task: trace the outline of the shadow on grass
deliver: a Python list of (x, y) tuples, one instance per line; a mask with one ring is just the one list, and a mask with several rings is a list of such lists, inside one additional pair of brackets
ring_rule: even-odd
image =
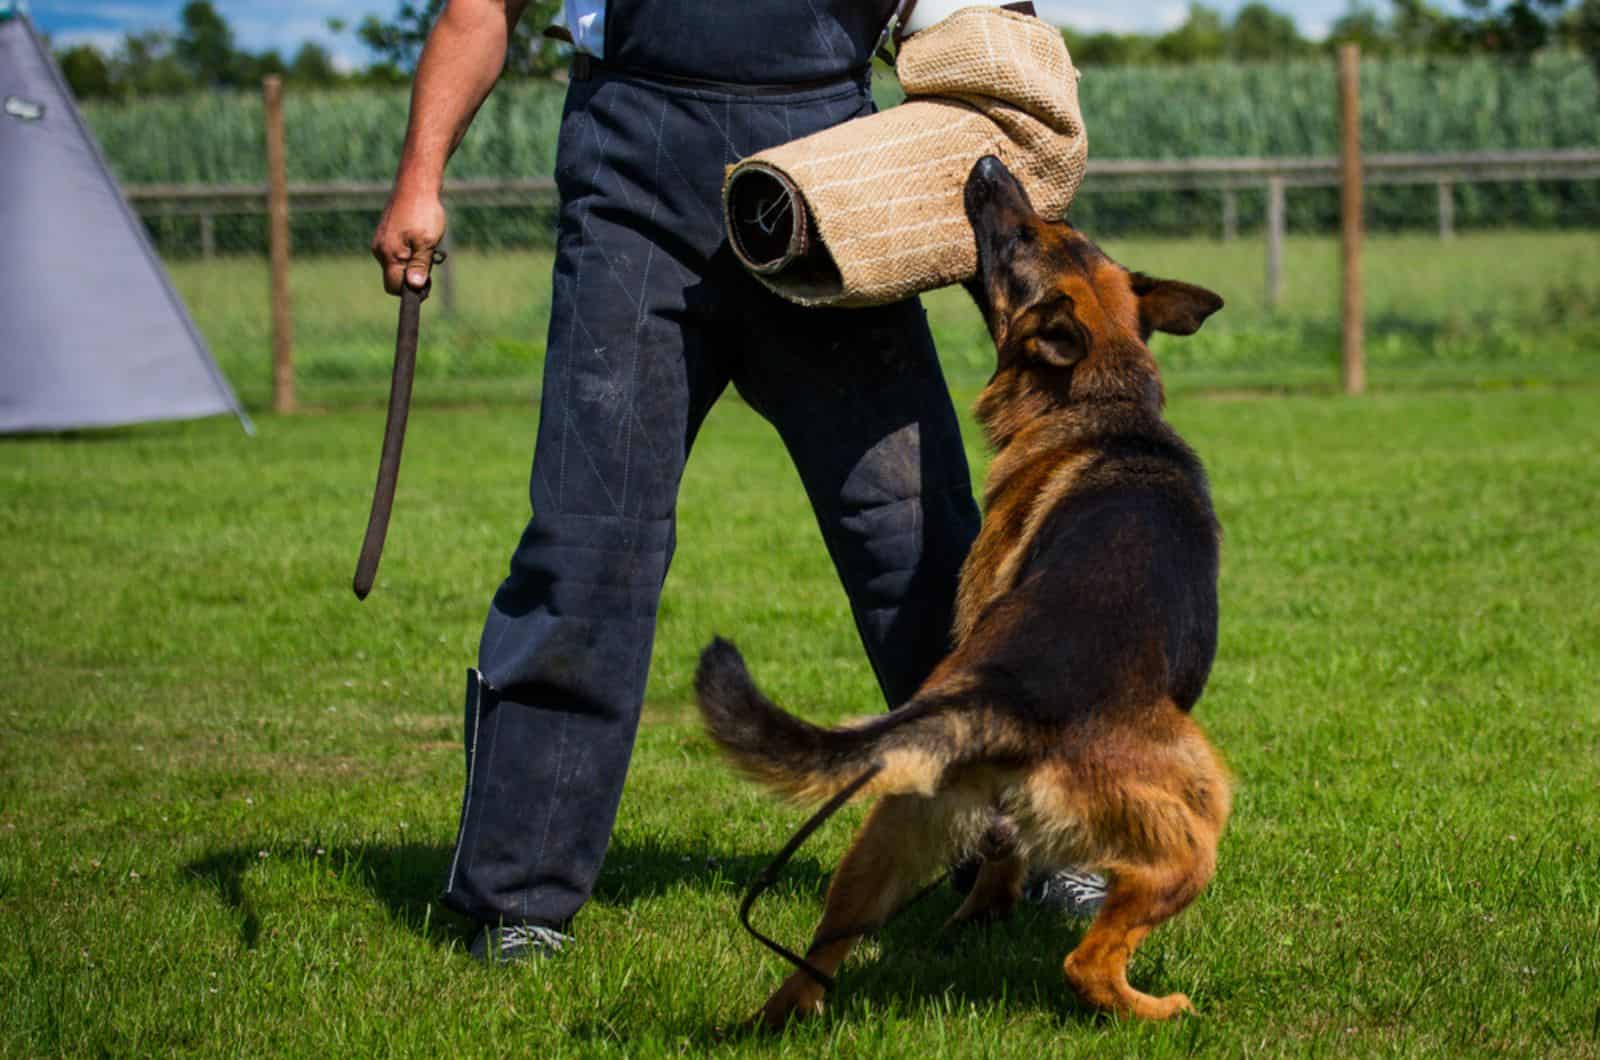
[[(450, 865), (452, 846), (419, 842), (358, 844), (329, 847), (312, 859), (303, 845), (279, 848), (253, 844), (209, 855), (185, 866), (183, 872), (194, 882), (210, 886), (222, 902), (239, 913), (241, 945), (254, 949), (260, 934), (261, 918), (245, 877), (265, 860), (316, 862), (342, 882), (365, 888), (398, 924), (442, 947), (463, 941), (476, 926), (468, 919), (443, 908), (437, 901)], [(769, 861), (769, 854), (722, 858), (709, 857), (702, 846), (676, 844), (655, 839), (619, 839), (612, 844), (593, 895), (596, 901), (617, 907), (682, 889), (739, 893)], [(783, 877), (785, 887), (821, 895), (829, 873), (815, 858), (799, 857), (789, 863)]]
[[(1082, 1005), (1066, 986), (1060, 964), (1082, 936), (1088, 922), (1063, 920), (1051, 911), (1024, 909), (1006, 923), (945, 929), (942, 922), (959, 904), (955, 895), (942, 887), (871, 938), (877, 952), (859, 950), (845, 965), (822, 1018), (784, 1031), (785, 1045), (804, 1051), (833, 1042), (839, 1027), (881, 1024), (886, 1017), (919, 1021), (929, 1017), (961, 1019), (990, 1008), (1009, 1017), (1032, 1016), (1054, 1026), (1111, 1026), (1113, 1018)], [(728, 1011), (705, 1023), (690, 1015), (668, 1027), (654, 1026), (650, 1031), (707, 1051), (739, 1042), (779, 1044), (781, 1037), (751, 1024), (751, 1012)], [(627, 1046), (628, 1040), (613, 1021), (602, 1019), (570, 1023), (566, 1032), (573, 1041)], [(748, 973), (774, 990), (792, 969), (750, 941)], [(1141, 966), (1137, 985), (1160, 995), (1174, 989), (1160, 960)]]
[[(1101, 1022), (1105, 1017), (1080, 1005), (1064, 984), (1060, 963), (1080, 938), (1088, 922), (1065, 920), (1052, 911), (1025, 907), (1006, 923), (946, 930), (942, 923), (959, 904), (954, 894), (942, 886), (906, 910), (873, 938), (878, 952), (854, 957), (846, 966), (820, 1026), (878, 1021), (886, 1014), (958, 1013), (998, 1006), (1013, 1014), (1034, 1014), (1057, 1023)], [(253, 949), (261, 932), (262, 918), (245, 877), (266, 860), (313, 861), (340, 880), (365, 889), (398, 924), (441, 947), (463, 945), (473, 924), (439, 906), (436, 900), (452, 854), (451, 846), (433, 843), (376, 843), (331, 847), (313, 859), (302, 845), (277, 849), (251, 845), (209, 855), (184, 867), (189, 878), (213, 889), (222, 902), (239, 912), (241, 945)], [(720, 859), (708, 857), (703, 846), (666, 840), (621, 838), (613, 844), (594, 894), (594, 900), (617, 907), (684, 889), (727, 893), (732, 904), (770, 859), (767, 853)], [(738, 1012), (721, 1021), (652, 1029), (709, 1048), (757, 1035)], [(830, 870), (814, 858), (799, 857), (787, 866), (780, 889), (817, 895), (817, 914)], [(776, 987), (789, 969), (750, 939), (749, 970)], [(1170, 980), (1163, 959), (1141, 961), (1137, 985), (1158, 995), (1181, 988)], [(575, 1040), (618, 1043), (615, 1023), (599, 1020), (571, 1025), (568, 1032)]]
[[(637, 838), (619, 836), (609, 848), (604, 867), (593, 894), (596, 901), (619, 906), (685, 888), (739, 895), (770, 861), (774, 851), (735, 856), (713, 856), (701, 840), (688, 843), (657, 837)], [(822, 895), (832, 870), (812, 856), (798, 855), (785, 866), (779, 888)]]
[(254, 948), (259, 937), (261, 918), (245, 877), (266, 860), (311, 862), (332, 874), (339, 881), (363, 887), (381, 902), (393, 920), (442, 946), (461, 940), (468, 922), (438, 907), (435, 901), (449, 864), (450, 848), (436, 843), (379, 843), (329, 847), (313, 858), (302, 845), (276, 848), (257, 844), (215, 853), (184, 866), (184, 873), (195, 883), (210, 886), (222, 902), (237, 911), (240, 917), (240, 943), (246, 948)]

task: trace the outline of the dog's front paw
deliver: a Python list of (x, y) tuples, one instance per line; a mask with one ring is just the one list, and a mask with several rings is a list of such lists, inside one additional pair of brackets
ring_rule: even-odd
[(1159, 1021), (1170, 1019), (1183, 1014), (1191, 1014), (1196, 1011), (1186, 994), (1174, 993), (1160, 998), (1150, 998), (1133, 1009), (1134, 1014), (1142, 1018)]
[(1083, 961), (1076, 952), (1067, 958), (1064, 968), (1068, 984), (1085, 1004), (1105, 1011), (1153, 1021), (1168, 1020), (1181, 1014), (1195, 1012), (1187, 995), (1177, 993), (1157, 997), (1135, 990), (1127, 982), (1122, 968), (1110, 969)]

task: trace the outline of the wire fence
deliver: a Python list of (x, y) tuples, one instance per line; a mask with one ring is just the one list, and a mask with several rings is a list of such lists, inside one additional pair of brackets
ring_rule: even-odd
[[(1575, 57), (1555, 56), (1512, 72), (1482, 61), (1365, 63), (1359, 109), (1367, 188), (1362, 214), (1369, 229), (1395, 237), (1374, 258), (1380, 280), (1369, 312), (1380, 371), (1478, 371), (1500, 379), (1600, 375), (1600, 109), (1594, 71)], [(1326, 377), (1340, 334), (1331, 236), (1340, 219), (1331, 63), (1090, 72), (1081, 83), (1094, 157), (1071, 217), (1101, 242), (1180, 237), (1130, 264), (1209, 283), (1227, 292), (1231, 311), (1168, 361), (1182, 371), (1272, 383)], [(259, 397), (273, 330), (263, 289), (268, 236), (261, 100), (235, 95), (89, 108), (89, 120), (223, 364), (248, 397)], [(553, 161), (561, 126), (562, 88), (549, 82), (502, 85), (485, 106), (453, 162), (448, 187), (451, 263), (439, 273), (421, 379), (533, 375), (542, 356), (549, 261), (556, 225)], [(403, 92), (289, 93), (282, 103), (298, 371), (313, 386), (381, 381), (392, 349), (392, 306), (376, 294), (376, 269), (364, 255), (383, 204), (407, 113)], [(988, 360), (980, 334), (942, 294), (929, 301), (953, 379), (976, 382)], [(896, 101), (893, 80), (879, 80), (880, 105)], [(1140, 148), (1177, 157), (1128, 158)], [(1508, 264), (1515, 273), (1486, 282)]]

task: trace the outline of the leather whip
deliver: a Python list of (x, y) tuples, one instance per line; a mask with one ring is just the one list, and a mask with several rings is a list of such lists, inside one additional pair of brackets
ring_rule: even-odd
[[(370, 514), (353, 582), (353, 590), (358, 600), (364, 600), (373, 588), (388, 528), (396, 487), (413, 386), (419, 337), (421, 305), (431, 287), (431, 279), (419, 289), (402, 281), (394, 363), (380, 460)], [(441, 264), (447, 256), (443, 251), (435, 251), (432, 257), (433, 265)]]

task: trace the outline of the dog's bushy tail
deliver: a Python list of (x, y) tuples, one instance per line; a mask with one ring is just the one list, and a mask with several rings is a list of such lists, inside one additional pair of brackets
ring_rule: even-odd
[(801, 803), (821, 802), (839, 791), (876, 763), (883, 769), (863, 790), (866, 795), (917, 792), (930, 795), (959, 750), (965, 758), (976, 749), (961, 737), (972, 727), (961, 717), (959, 701), (920, 696), (900, 708), (864, 722), (832, 728), (816, 726), (790, 714), (772, 702), (755, 685), (736, 646), (718, 636), (702, 653), (695, 680), (698, 703), (709, 735), (740, 770), (775, 791)]

